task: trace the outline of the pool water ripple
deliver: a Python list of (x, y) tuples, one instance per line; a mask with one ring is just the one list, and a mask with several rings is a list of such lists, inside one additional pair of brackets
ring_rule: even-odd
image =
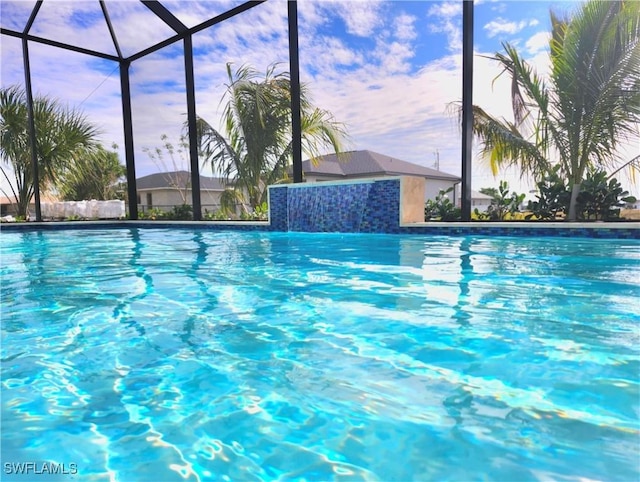
[(640, 357), (638, 349), (640, 242), (503, 238), (283, 234), (126, 229), (2, 234), (2, 461), (51, 461), (77, 464), (81, 480), (550, 480), (629, 480), (639, 478)]

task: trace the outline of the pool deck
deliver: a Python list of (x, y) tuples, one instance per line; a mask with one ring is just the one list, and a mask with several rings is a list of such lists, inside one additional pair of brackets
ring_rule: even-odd
[(447, 226), (452, 227), (472, 227), (476, 228), (481, 227), (504, 227), (523, 228), (540, 227), (548, 229), (564, 229), (568, 228), (587, 229), (603, 228), (610, 229), (640, 229), (640, 222), (631, 221), (611, 222), (591, 221), (593, 222), (541, 222), (535, 221), (531, 222), (521, 221), (510, 221), (494, 222), (486, 221), (454, 222), (428, 221), (430, 222), (403, 224), (402, 227), (443, 227)]
[[(538, 236), (631, 239), (640, 239), (640, 222), (517, 222), (431, 222), (400, 224), (397, 231), (385, 234), (432, 235), (455, 235)], [(191, 221), (98, 220), (92, 221), (42, 222), (1, 223), (0, 231), (12, 231), (53, 230), (131, 227), (148, 228), (187, 228), (219, 230), (260, 231), (275, 231), (269, 221), (252, 222), (248, 221)]]
[(399, 230), (403, 234), (459, 235), (508, 236), (544, 237), (564, 237), (626, 239), (640, 239), (640, 222), (519, 222), (515, 221), (501, 222), (476, 222), (428, 222), (408, 224), (401, 224)]

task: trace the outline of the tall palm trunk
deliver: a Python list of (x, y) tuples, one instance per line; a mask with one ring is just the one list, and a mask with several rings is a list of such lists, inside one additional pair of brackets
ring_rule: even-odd
[(574, 183), (571, 190), (571, 194), (568, 213), (566, 220), (572, 222), (577, 220), (577, 201), (581, 188), (581, 183)]

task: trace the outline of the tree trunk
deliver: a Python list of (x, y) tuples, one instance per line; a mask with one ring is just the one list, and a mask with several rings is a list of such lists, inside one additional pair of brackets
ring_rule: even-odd
[(259, 198), (255, 193), (250, 195), (250, 200), (249, 200), (251, 207), (252, 211), (255, 211), (255, 209), (259, 204), (260, 199)]
[(26, 219), (29, 213), (28, 214), (29, 207), (29, 203), (30, 199), (28, 193), (24, 192), (19, 192), (16, 200), (17, 216), (23, 217)]
[(581, 183), (574, 183), (572, 187), (571, 195), (570, 199), (569, 210), (566, 220), (571, 222), (577, 220), (577, 199), (580, 192), (581, 187)]

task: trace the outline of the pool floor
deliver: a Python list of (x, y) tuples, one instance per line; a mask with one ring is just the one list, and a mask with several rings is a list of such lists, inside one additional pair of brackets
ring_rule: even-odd
[(211, 232), (205, 230), (129, 229), (2, 233), (2, 480), (163, 481), (353, 480), (628, 481), (640, 479), (639, 309), (640, 241), (578, 239)]

